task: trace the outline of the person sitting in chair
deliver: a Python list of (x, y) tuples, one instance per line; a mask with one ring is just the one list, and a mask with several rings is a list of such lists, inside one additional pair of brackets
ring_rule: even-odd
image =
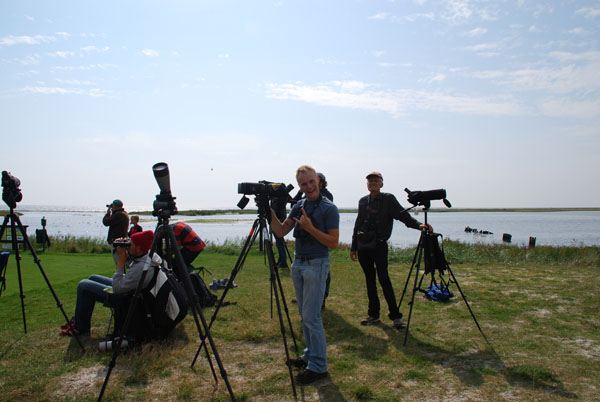
[[(74, 334), (89, 335), (91, 326), (91, 319), (96, 302), (101, 302), (114, 308), (122, 301), (126, 294), (136, 289), (141, 278), (144, 267), (147, 262), (157, 267), (162, 261), (157, 253), (153, 255), (152, 260), (148, 261), (148, 253), (151, 248), (154, 238), (153, 232), (149, 230), (133, 234), (129, 246), (116, 246), (116, 252), (118, 259), (115, 272), (112, 278), (99, 275), (93, 275), (79, 282), (77, 289), (77, 297), (74, 317), (67, 323), (63, 325), (60, 334), (64, 336), (70, 336)], [(146, 275), (142, 288), (149, 285), (153, 275)], [(125, 266), (129, 268), (125, 274)]]

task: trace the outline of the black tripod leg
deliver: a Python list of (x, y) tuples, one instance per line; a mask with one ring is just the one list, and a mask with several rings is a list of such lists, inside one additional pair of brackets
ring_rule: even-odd
[[(15, 214), (15, 219), (20, 229), (23, 236), (24, 241), (26, 245), (29, 249), (32, 254), (35, 263), (38, 267), (58, 307), (62, 313), (63, 317), (65, 318), (65, 322), (69, 322), (69, 318), (64, 310), (63, 306), (59, 299), (50, 282), (33, 247), (29, 239), (19, 218)], [(76, 340), (79, 345), (84, 352), (85, 350), (77, 334), (74, 334)], [(19, 274), (19, 282), (20, 280), (20, 271)]]
[[(26, 317), (25, 306), (25, 296), (23, 291), (22, 276), (21, 266), (20, 261), (21, 261), (21, 257), (19, 253), (15, 222), (18, 218), (17, 214), (12, 214), (8, 215), (11, 219), (11, 232), (12, 248), (15, 253), (15, 259), (17, 268), (19, 288), (20, 292), (20, 297), (22, 312), (22, 316), (24, 328), (24, 332), (27, 333)], [(25, 234), (20, 226), (21, 233), (24, 237)]]
[(403, 299), (405, 295), (412, 272), (417, 260), (419, 253), (420, 252), (423, 239), (423, 232), (421, 232), (421, 234), (411, 265), (405, 284), (402, 294), (400, 298), (398, 306), (398, 310), (399, 310), (403, 301)]
[(446, 266), (446, 267), (450, 273), (453, 281), (456, 285), (474, 321), (479, 331), (485, 340), (489, 345), (491, 345), (490, 343), (479, 324), (466, 298), (454, 274), (449, 265)]
[(417, 289), (417, 285), (419, 277), (420, 264), (421, 262), (423, 249), (420, 241), (420, 245), (417, 251), (418, 253), (418, 257), (416, 263), (416, 271), (414, 281), (413, 290), (411, 298), (409, 311), (403, 344), (404, 346), (406, 345), (412, 314), (414, 304), (415, 294)]
[[(264, 240), (270, 271), (270, 275), (271, 287), (275, 296), (275, 300), (277, 308), (280, 327), (286, 358), (286, 367), (287, 365), (294, 397), (297, 401), (297, 394), (293, 372), (291, 363), (289, 364), (290, 360), (289, 349), (288, 347), (284, 321), (281, 309), (279, 294), (276, 281), (279, 277), (275, 267), (275, 260), (272, 247), (272, 243), (266, 229), (266, 223), (263, 232)], [(292, 335), (296, 349), (298, 350), (293, 333), (289, 313), (287, 317), (290, 326), (290, 330), (292, 330)], [(279, 288), (280, 292), (283, 300), (283, 289), (281, 288), (281, 284), (279, 281)], [(287, 314), (287, 307), (286, 312)]]
[(121, 348), (121, 343), (125, 334), (128, 332), (135, 310), (138, 301), (141, 296), (140, 292), (144, 281), (148, 271), (148, 267), (145, 267), (132, 297), (126, 318), (122, 330), (118, 337), (114, 339), (113, 344), (114, 349), (112, 358), (109, 364), (106, 376), (97, 400), (100, 402), (102, 399), (112, 371), (114, 367)]
[[(210, 329), (203, 314), (198, 297), (195, 292), (191, 282), (188, 270), (184, 261), (179, 247), (176, 247), (177, 241), (173, 229), (166, 224), (164, 229), (168, 231), (168, 238), (171, 243), (175, 256), (175, 263), (176, 272), (183, 283), (185, 289), (189, 300), (195, 301), (191, 305), (194, 319), (198, 332), (199, 337), (203, 339), (207, 338), (209, 342), (214, 357), (220, 370), (221, 376), (228, 390), (231, 400), (235, 402), (235, 397), (228, 379), (227, 373), (220, 358), (219, 354), (211, 334)], [(199, 316), (204, 330), (203, 334), (198, 318)], [(209, 356), (208, 351), (205, 353)]]
[[(242, 268), (245, 261), (258, 233), (259, 221), (257, 218), (253, 224), (252, 228), (245, 242), (241, 252), (231, 273), (227, 284), (218, 302), (217, 302), (215, 310), (212, 316), (208, 327), (211, 328), (221, 307), (223, 306), (223, 302), (228, 292), (233, 286), (234, 280), (238, 273)], [(191, 365), (193, 367), (202, 349), (206, 346), (204, 336), (198, 348)]]
[(290, 317), (288, 307), (282, 286), (278, 269), (274, 269), (279, 290), (281, 297), (282, 304), (286, 315), (292, 338), (294, 345), (295, 350), (298, 355), (299, 349), (297, 344), (295, 335), (293, 330), (293, 326)]

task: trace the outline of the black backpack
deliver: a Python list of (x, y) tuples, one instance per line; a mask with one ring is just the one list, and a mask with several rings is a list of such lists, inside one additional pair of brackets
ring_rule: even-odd
[(143, 293), (143, 298), (147, 317), (149, 317), (153, 328), (153, 338), (164, 339), (186, 315), (188, 310), (188, 300), (183, 286), (172, 272), (160, 267), (155, 267), (153, 277), (147, 288)]
[[(149, 284), (141, 293), (141, 301), (136, 303), (132, 318), (127, 332), (124, 336), (133, 338), (138, 342), (155, 339), (164, 339), (186, 315), (188, 310), (187, 296), (182, 285), (172, 273), (161, 267), (153, 267), (148, 273), (153, 275)], [(124, 298), (115, 308), (114, 317), (115, 321), (114, 336), (121, 334), (133, 298), (131, 294)]]

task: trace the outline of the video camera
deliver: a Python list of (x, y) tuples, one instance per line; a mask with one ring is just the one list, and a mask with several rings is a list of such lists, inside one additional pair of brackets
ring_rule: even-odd
[(414, 205), (421, 205), (425, 207), (425, 208), (429, 208), (431, 204), (431, 200), (443, 200), (443, 203), (449, 208), (451, 208), (451, 204), (446, 198), (446, 189), (439, 189), (424, 191), (412, 191), (407, 188), (403, 189), (408, 195), (408, 202)]
[(245, 195), (255, 195), (256, 197), (257, 207), (261, 208), (268, 205), (268, 201), (275, 198), (288, 200), (289, 196), (289, 192), (295, 187), (290, 184), (286, 186), (284, 183), (276, 183), (263, 180), (257, 183), (247, 182), (238, 183), (238, 194), (244, 194), (237, 205), (240, 209), (244, 209), (247, 204), (248, 204), (249, 200)]
[(2, 171), (1, 184), (3, 188), (2, 198), (5, 203), (11, 208), (16, 208), (16, 204), (22, 200), (22, 194), (19, 188), (21, 184), (20, 180), (12, 175), (6, 171)]
[(169, 216), (177, 214), (177, 208), (175, 202), (175, 197), (173, 197), (171, 193), (169, 169), (167, 163), (159, 162), (152, 167), (155, 178), (160, 189), (160, 194), (156, 195), (156, 199), (153, 204), (153, 216)]

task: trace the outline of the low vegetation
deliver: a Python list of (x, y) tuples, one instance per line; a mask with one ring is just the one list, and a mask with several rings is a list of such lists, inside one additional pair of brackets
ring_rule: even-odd
[[(364, 327), (359, 324), (367, 304), (361, 267), (348, 258), (348, 245), (332, 252), (332, 288), (323, 316), (328, 344), (329, 378), (310, 386), (297, 387), (299, 401), (393, 401), (402, 400), (499, 401), (528, 400), (535, 401), (598, 400), (597, 385), (600, 381), (600, 293), (600, 248), (487, 246), (448, 242), (444, 244), (445, 253), (477, 319), (490, 343), (481, 336), (455, 285), (451, 286), (456, 295), (449, 303), (433, 303), (416, 294), (407, 345), (403, 345), (405, 332), (396, 332), (382, 310), (382, 324)], [(112, 354), (99, 352), (97, 346), (106, 334), (110, 311), (99, 305), (94, 312), (92, 336), (83, 338), (84, 353), (73, 339), (58, 337), (58, 329), (64, 319), (29, 251), (20, 255), (26, 308), (27, 335), (24, 331), (15, 258), (9, 260), (6, 287), (0, 298), (0, 400), (74, 401), (97, 399)], [(293, 397), (276, 308), (271, 316), (270, 276), (262, 253), (255, 246), (234, 281), (238, 286), (227, 294), (228, 305), (221, 309), (211, 331), (232, 388), (239, 401), (293, 401)], [(201, 354), (193, 369), (189, 367), (200, 343), (193, 317), (186, 318), (166, 341), (146, 343), (140, 351), (127, 351), (118, 358), (105, 395), (105, 400), (176, 400), (227, 401), (229, 396), (218, 368), (216, 384), (205, 356)], [(74, 312), (76, 283), (94, 272), (110, 276), (113, 270), (110, 254), (94, 247), (104, 246), (85, 239), (52, 239), (51, 251), (39, 252), (42, 266), (69, 317)], [(229, 277), (242, 245), (238, 241), (220, 246), (211, 244), (195, 261), (206, 267), (205, 281)], [(390, 254), (390, 273), (399, 300), (415, 249), (393, 249)], [(279, 270), (298, 348), (304, 346), (289, 270)], [(411, 288), (400, 307), (406, 318)], [(287, 340), (293, 356), (297, 355), (288, 329)], [(208, 320), (215, 309), (207, 308), (202, 312)]]

